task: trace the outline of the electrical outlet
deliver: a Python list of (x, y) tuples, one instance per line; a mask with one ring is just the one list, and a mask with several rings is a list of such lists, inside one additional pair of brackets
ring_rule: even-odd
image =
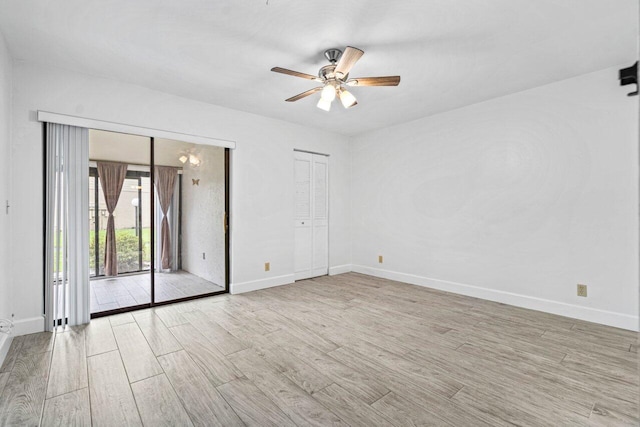
[(578, 284), (577, 287), (577, 296), (583, 297), (587, 297), (587, 285), (582, 284)]
[(270, 272), (270, 262), (265, 262), (264, 266), (264, 270), (268, 272), (269, 270)]
[(383, 256), (381, 255), (378, 256), (378, 261), (379, 263), (383, 263)]

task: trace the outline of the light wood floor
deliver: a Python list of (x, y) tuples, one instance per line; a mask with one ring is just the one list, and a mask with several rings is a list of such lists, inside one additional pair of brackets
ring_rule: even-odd
[(517, 425), (532, 426), (637, 425), (638, 378), (636, 333), (385, 280), (350, 273), (234, 296), (227, 295), (94, 320), (90, 325), (52, 334), (43, 333), (15, 338), (0, 374), (0, 425), (86, 425), (103, 426), (148, 425), (293, 426), (297, 425), (406, 426), (420, 425), (487, 426)]

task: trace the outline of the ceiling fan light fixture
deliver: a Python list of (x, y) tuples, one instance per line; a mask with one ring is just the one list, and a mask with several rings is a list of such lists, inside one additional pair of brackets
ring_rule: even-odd
[(189, 157), (189, 162), (192, 166), (196, 167), (200, 165), (200, 159), (196, 156), (192, 154), (190, 154)]
[(325, 111), (330, 111), (331, 105), (331, 101), (325, 99), (321, 97), (318, 102), (317, 105), (317, 107)]
[(321, 95), (321, 99), (328, 101), (329, 103), (333, 101), (335, 99), (336, 95), (336, 88), (331, 84), (326, 84), (322, 90)]
[(317, 107), (329, 112), (333, 101), (337, 96), (345, 108), (349, 108), (358, 104), (355, 96), (343, 88), (353, 86), (361, 87), (372, 86), (398, 86), (400, 82), (400, 76), (361, 77), (349, 78), (351, 70), (364, 53), (362, 50), (348, 45), (344, 52), (339, 49), (329, 49), (325, 52), (325, 56), (331, 64), (321, 67), (316, 76), (279, 67), (273, 67), (271, 71), (322, 83), (322, 85), (293, 96), (284, 101), (293, 102), (317, 93), (322, 92)]
[(344, 108), (349, 108), (357, 104), (357, 100), (356, 100), (355, 96), (348, 91), (342, 88), (339, 92), (339, 98)]

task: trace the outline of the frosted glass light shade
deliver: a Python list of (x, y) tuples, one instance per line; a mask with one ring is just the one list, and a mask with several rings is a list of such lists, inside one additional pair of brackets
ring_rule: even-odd
[(321, 94), (321, 98), (327, 101), (331, 102), (335, 99), (336, 95), (336, 89), (333, 85), (329, 84), (326, 84), (322, 90)]
[(340, 100), (344, 108), (349, 108), (357, 104), (357, 100), (356, 100), (355, 96), (346, 90), (341, 90), (339, 93)]
[(318, 102), (317, 107), (325, 111), (330, 111), (331, 105), (331, 101), (329, 101), (321, 97), (319, 101)]

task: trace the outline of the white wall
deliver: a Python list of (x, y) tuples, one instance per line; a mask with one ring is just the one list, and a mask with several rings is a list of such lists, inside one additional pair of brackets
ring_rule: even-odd
[[(237, 148), (232, 154), (232, 291), (238, 292), (293, 281), (293, 148), (330, 154), (330, 272), (346, 271), (353, 260), (355, 270), (629, 328), (637, 326), (638, 193), (637, 116), (636, 99), (625, 97), (628, 89), (617, 86), (617, 67), (356, 137), (351, 151), (348, 138), (272, 119), (202, 103), (127, 84), (15, 61), (13, 66), (12, 143), (12, 221), (10, 243), (12, 255), (9, 278), (19, 332), (42, 329), (41, 191), (42, 127), (34, 118), (37, 109), (237, 141)], [(589, 285), (589, 298), (575, 297), (576, 282)], [(376, 264), (378, 254), (385, 255), (385, 264)], [(263, 262), (271, 262), (271, 272), (264, 272)]]
[[(6, 200), (10, 200), (10, 170), (11, 104), (12, 66), (12, 60), (4, 39), (0, 32), (0, 319), (11, 317), (11, 279), (9, 274), (10, 256), (9, 247), (9, 217), (6, 213), (5, 206)], [(5, 353), (8, 349), (8, 340), (0, 332), (0, 360), (3, 360)]]
[[(182, 269), (213, 283), (225, 287), (225, 259), (224, 254), (225, 244), (224, 221), (223, 217), (225, 209), (225, 176), (224, 149), (216, 147), (198, 146), (198, 156), (201, 160), (200, 166), (196, 168), (186, 166), (183, 172), (182, 191), (182, 248)], [(199, 180), (197, 185), (193, 185), (193, 179)]]
[[(353, 139), (352, 209), (354, 270), (390, 278), (631, 329), (638, 329), (638, 119), (637, 99), (625, 96), (632, 88), (618, 86), (617, 71), (623, 65), (363, 135)], [(577, 283), (588, 284), (588, 298), (576, 297)], [(378, 264), (377, 255), (384, 255), (384, 264)]]
[[(237, 148), (232, 155), (232, 208), (231, 212), (232, 248), (232, 291), (237, 292), (263, 286), (293, 282), (293, 149), (298, 148), (331, 154), (331, 221), (330, 266), (336, 267), (350, 264), (349, 213), (350, 190), (349, 179), (350, 152), (347, 138), (297, 125), (194, 101), (120, 82), (15, 61), (13, 72), (13, 158), (12, 181), (13, 205), (11, 245), (13, 255), (10, 273), (15, 299), (14, 309), (22, 332), (42, 329), (42, 188), (41, 181), (42, 149), (42, 125), (36, 121), (36, 110), (42, 110), (237, 141)], [(265, 261), (271, 262), (271, 272), (264, 272)]]

